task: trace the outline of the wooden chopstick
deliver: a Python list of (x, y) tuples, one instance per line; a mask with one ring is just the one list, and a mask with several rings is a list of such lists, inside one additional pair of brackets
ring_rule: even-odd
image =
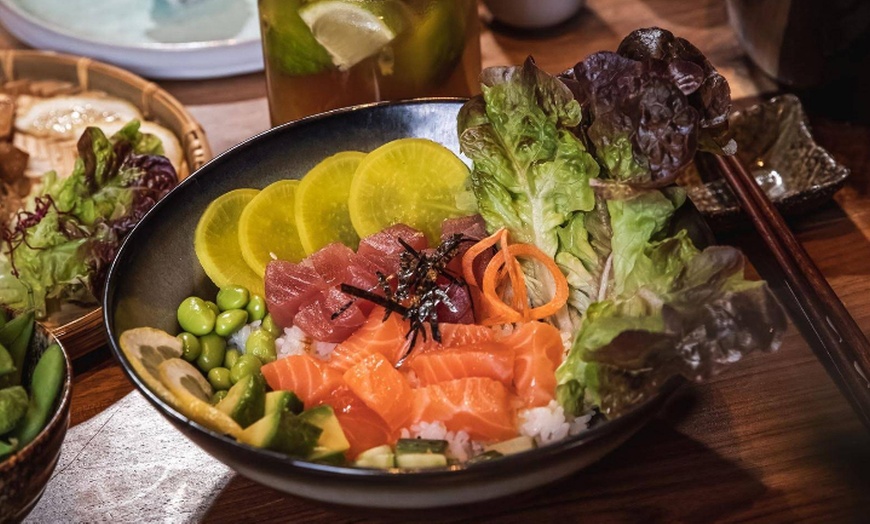
[(760, 236), (771, 252), (798, 307), (789, 309), (792, 316), (801, 315), (806, 322), (796, 322), (818, 358), (866, 427), (870, 430), (870, 343), (813, 261), (788, 227), (781, 215), (744, 165), (734, 156), (716, 156), (716, 163), (723, 177), (729, 184), (744, 211), (748, 215)]

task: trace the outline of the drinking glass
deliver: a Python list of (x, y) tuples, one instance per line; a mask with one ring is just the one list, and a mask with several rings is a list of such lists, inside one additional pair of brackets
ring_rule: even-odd
[(470, 96), (479, 91), (480, 56), (479, 25), (476, 0), (258, 0), (271, 122), (276, 125), (330, 109), (363, 103), (423, 96)]

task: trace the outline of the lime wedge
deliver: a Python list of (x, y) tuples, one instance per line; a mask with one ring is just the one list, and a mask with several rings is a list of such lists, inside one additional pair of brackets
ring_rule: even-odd
[(369, 153), (362, 161), (354, 174), (348, 204), (351, 220), (358, 235), (363, 237), (376, 233), (389, 226), (400, 222), (424, 232), (432, 246), (439, 242), (442, 220), (468, 214), (457, 207), (457, 197), (466, 193), (466, 183), (469, 173), (467, 166), (452, 152), (438, 143), (426, 139), (406, 138), (390, 142)]
[(259, 8), (261, 23), (261, 30), (266, 59), (289, 75), (300, 76), (315, 74), (333, 67), (330, 55), (315, 39), (310, 30), (300, 17), (298, 11), (301, 0), (282, 0), (278, 1), (259, 1)]
[(228, 415), (211, 405), (209, 401), (213, 391), (211, 386), (195, 366), (180, 358), (171, 358), (161, 363), (158, 367), (158, 371), (161, 381), (172, 393), (176, 400), (176, 406), (179, 411), (192, 420), (213, 430), (236, 437), (242, 432), (242, 428)]
[(306, 254), (310, 254), (331, 243), (340, 242), (354, 249), (358, 246), (359, 240), (350, 218), (348, 207), (348, 200), (354, 173), (366, 154), (361, 152), (349, 151), (336, 154), (320, 162), (304, 176), (296, 192), (295, 216), (301, 242)]
[(271, 184), (265, 188), (250, 201), (244, 209), (239, 219), (238, 240), (243, 258), (250, 268), (262, 278), (265, 274), (266, 266), (273, 258), (298, 262), (306, 255), (300, 241), (295, 219), (294, 205), (299, 180), (283, 180)]
[(244, 208), (260, 192), (255, 189), (237, 189), (224, 194), (216, 199), (206, 208), (197, 225), (194, 237), (194, 249), (197, 257), (207, 276), (219, 287), (235, 285), (243, 286), (260, 295), (264, 295), (264, 286), (263, 279), (249, 267), (243, 256), (239, 242), (239, 221)]
[(315, 39), (330, 55), (334, 64), (340, 69), (346, 70), (363, 60), (378, 53), (382, 48), (393, 41), (402, 28), (402, 19), (396, 2), (372, 1), (362, 2), (334, 0), (327, 0), (306, 5), (299, 9), (299, 15), (311, 31)]
[(159, 366), (168, 359), (182, 357), (182, 342), (175, 337), (161, 330), (147, 327), (142, 327), (124, 331), (119, 338), (119, 344), (121, 349), (134, 371), (150, 390), (163, 400), (178, 408), (174, 395), (163, 385), (159, 375)]

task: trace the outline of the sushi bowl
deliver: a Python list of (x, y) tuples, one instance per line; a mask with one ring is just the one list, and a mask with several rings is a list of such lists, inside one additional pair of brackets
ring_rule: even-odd
[[(245, 477), (287, 493), (330, 503), (377, 508), (423, 508), (467, 504), (506, 496), (557, 481), (591, 464), (619, 446), (652, 419), (679, 386), (679, 381), (666, 382), (660, 392), (618, 418), (600, 423), (588, 430), (559, 442), (495, 460), (431, 470), (410, 471), (366, 469), (309, 462), (244, 444), (189, 419), (152, 391), (136, 372), (119, 345), (119, 337), (125, 330), (148, 326), (175, 333), (177, 305), (187, 296), (214, 296), (217, 290), (198, 263), (193, 247), (194, 232), (201, 214), (215, 198), (237, 188), (262, 188), (277, 180), (301, 177), (323, 158), (347, 149), (370, 151), (391, 140), (407, 137), (432, 139), (459, 154), (455, 123), (464, 99), (423, 99), (402, 102), (373, 104), (338, 110), (286, 124), (249, 139), (208, 163), (159, 202), (129, 235), (110, 270), (104, 298), (104, 320), (112, 348), (124, 371), (147, 400), (176, 428), (198, 446)], [(691, 219), (703, 236), (705, 228), (697, 213)]]

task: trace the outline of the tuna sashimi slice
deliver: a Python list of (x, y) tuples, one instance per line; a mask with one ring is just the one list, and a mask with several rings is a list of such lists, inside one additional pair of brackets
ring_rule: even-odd
[(327, 397), (337, 388), (343, 385), (342, 374), (330, 367), (324, 362), (307, 354), (298, 355), (292, 355), (265, 365), (261, 367), (261, 371), (267, 383), (272, 390), (286, 390), (294, 392), (303, 402), (307, 406), (319, 405), (323, 398)]
[(321, 292), (309, 303), (301, 307), (292, 321), (309, 336), (320, 341), (339, 343), (343, 342), (365, 322), (366, 316), (358, 303), (337, 288), (330, 288)]
[(399, 265), (399, 255), (406, 250), (396, 239), (400, 238), (417, 251), (421, 251), (428, 247), (428, 243), (423, 233), (404, 224), (396, 224), (370, 236), (361, 239), (358, 249), (357, 254), (369, 260), (385, 275), (395, 274)]
[(383, 355), (394, 366), (405, 353), (408, 346), (406, 335), (410, 328), (408, 322), (394, 313), (384, 320), (385, 310), (381, 307), (376, 307), (372, 311), (363, 325), (333, 350), (328, 364), (343, 373), (350, 368), (368, 356), (377, 353)]
[(514, 371), (514, 383), (517, 394), (526, 407), (537, 407), (546, 405), (555, 398), (556, 381), (555, 370), (561, 364), (564, 352), (561, 335), (557, 328), (542, 322), (529, 322), (518, 326), (512, 333), (503, 338), (502, 342), (516, 349), (516, 357)]
[(412, 415), (409, 424), (441, 421), (449, 431), (466, 431), (472, 439), (487, 442), (504, 440), (517, 435), (514, 418), (514, 411), (511, 405), (511, 395), (508, 390), (502, 383), (488, 378), (473, 377), (459, 379), (435, 384), (413, 390)]
[(327, 285), (312, 266), (304, 263), (297, 264), (287, 261), (277, 260), (269, 263), (266, 268), (265, 279), (265, 297), (268, 309), (277, 325), (284, 327), (292, 327), (294, 318), (301, 307), (316, 297)]
[(390, 429), (379, 415), (371, 409), (344, 384), (333, 391), (323, 400), (323, 404), (329, 404), (333, 409), (344, 433), (351, 446), (345, 455), (352, 460), (363, 451), (385, 444), (395, 444), (397, 434)]
[(471, 345), (454, 347), (437, 350), (437, 349), (416, 353), (408, 360), (407, 365), (415, 374), (419, 385), (424, 386), (460, 378), (473, 377), (484, 377), (496, 380), (508, 387), (512, 387), (514, 375), (514, 348), (495, 342), (481, 342)]
[(380, 416), (393, 431), (397, 430), (405, 425), (410, 415), (411, 401), (411, 388), (405, 376), (393, 367), (392, 363), (379, 353), (373, 353), (346, 371), (343, 376), (344, 381), (351, 390), (355, 394), (372, 410)]

